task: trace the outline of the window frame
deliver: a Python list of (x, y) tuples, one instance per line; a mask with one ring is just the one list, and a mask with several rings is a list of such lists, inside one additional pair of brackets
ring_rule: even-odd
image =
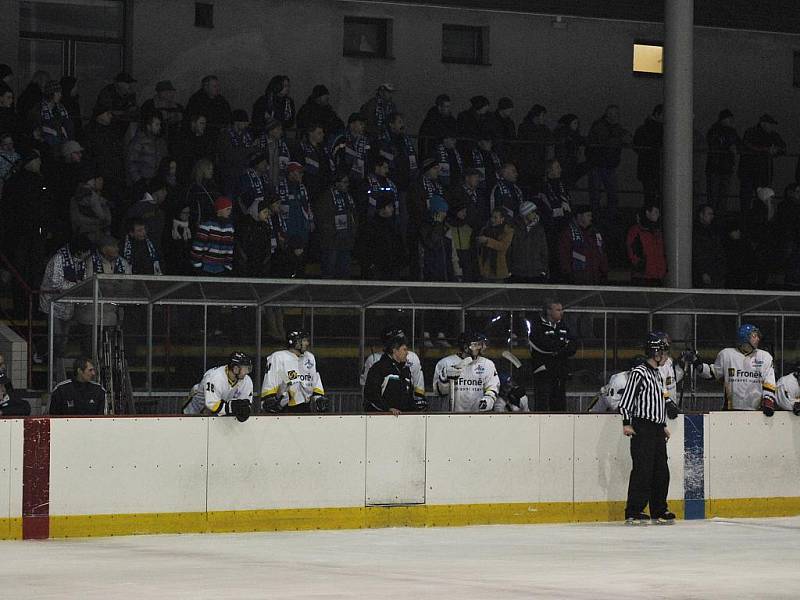
[[(491, 66), (489, 59), (489, 30), (488, 26), (481, 26), (447, 23), (442, 23), (441, 51), (441, 62), (447, 64), (458, 64), (476, 66)], [(465, 60), (457, 57), (445, 56), (445, 35), (447, 31), (464, 31), (478, 34), (477, 40), (478, 44), (475, 60)]]
[[(663, 78), (664, 64), (664, 43), (662, 40), (646, 39), (637, 39), (639, 38), (633, 40), (631, 47), (631, 71), (634, 77), (657, 79)], [(636, 46), (647, 46), (660, 47), (662, 51), (662, 73), (655, 73), (635, 70), (635, 52)]]
[[(346, 58), (362, 58), (392, 60), (394, 59), (392, 51), (393, 41), (392, 35), (393, 25), (393, 20), (389, 18), (344, 15), (342, 25), (342, 56)], [(348, 50), (346, 46), (347, 24), (374, 25), (379, 27), (379, 42), (381, 42), (381, 47), (375, 52), (358, 51)]]

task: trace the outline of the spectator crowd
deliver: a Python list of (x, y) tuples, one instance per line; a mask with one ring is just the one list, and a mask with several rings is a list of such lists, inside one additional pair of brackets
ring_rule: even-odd
[[(17, 99), (13, 92), (14, 73), (0, 64), (0, 205), (2, 209), (2, 250), (31, 288), (62, 290), (94, 272), (292, 278), (319, 273), (324, 278), (443, 281), (607, 283), (610, 256), (624, 259), (634, 285), (661, 286), (668, 271), (661, 225), (662, 189), (663, 106), (656, 106), (633, 135), (622, 126), (619, 106), (609, 105), (584, 135), (577, 115), (561, 115), (554, 130), (548, 126), (547, 109), (536, 103), (517, 125), (511, 98), (501, 97), (494, 106), (479, 94), (457, 115), (450, 97), (441, 93), (426, 114), (416, 137), (409, 135), (393, 83), (381, 83), (359, 109), (342, 120), (325, 85), (317, 84), (298, 110), (287, 75), (274, 76), (249, 110), (230, 107), (218, 77), (208, 74), (183, 106), (171, 81), (158, 81), (153, 96), (140, 104), (132, 75), (121, 73), (99, 93), (89, 118), (80, 113), (79, 82), (72, 76), (54, 80), (45, 71), (37, 71)], [(782, 271), (786, 287), (800, 287), (800, 186), (788, 184), (779, 203), (773, 188), (774, 158), (787, 152), (774, 118), (766, 113), (739, 138), (731, 111), (723, 110), (706, 135), (707, 202), (698, 208), (694, 232), (694, 284), (699, 287), (765, 287), (773, 271)], [(629, 229), (620, 213), (617, 172), (626, 146), (638, 154), (637, 172), (644, 199)], [(726, 210), (734, 174), (738, 174), (740, 211), (721, 227), (714, 216)], [(589, 203), (575, 202), (576, 186), (585, 179)], [(17, 290), (16, 306), (25, 306), (22, 290)], [(48, 309), (51, 295), (44, 293), (41, 308)]]

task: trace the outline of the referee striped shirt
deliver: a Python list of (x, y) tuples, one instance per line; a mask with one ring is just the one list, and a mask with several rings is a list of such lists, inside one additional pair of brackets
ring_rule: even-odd
[(666, 402), (664, 394), (664, 383), (658, 368), (654, 368), (647, 363), (635, 367), (629, 372), (628, 380), (623, 392), (619, 406), (619, 410), (622, 416), (624, 425), (630, 425), (631, 419), (638, 418), (662, 425), (666, 425)]

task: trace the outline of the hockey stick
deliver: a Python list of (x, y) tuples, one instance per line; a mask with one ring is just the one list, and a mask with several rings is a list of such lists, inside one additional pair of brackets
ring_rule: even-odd
[[(456, 379), (450, 379), (450, 413), (454, 412), (457, 388), (456, 387)], [(458, 364), (454, 365), (457, 369), (461, 370), (473, 362), (473, 358), (471, 356), (467, 356), (461, 360)]]
[(507, 360), (517, 369), (522, 368), (522, 363), (513, 353), (508, 350), (504, 350), (500, 355)]

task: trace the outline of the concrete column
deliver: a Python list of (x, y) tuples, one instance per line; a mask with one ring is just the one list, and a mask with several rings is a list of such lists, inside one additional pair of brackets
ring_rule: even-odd
[(665, 0), (665, 30), (664, 61), (665, 93), (664, 186), (664, 228), (667, 260), (669, 271), (667, 282), (670, 287), (691, 288), (691, 272), (693, 192), (692, 188), (693, 134), (693, 23), (694, 0)]

